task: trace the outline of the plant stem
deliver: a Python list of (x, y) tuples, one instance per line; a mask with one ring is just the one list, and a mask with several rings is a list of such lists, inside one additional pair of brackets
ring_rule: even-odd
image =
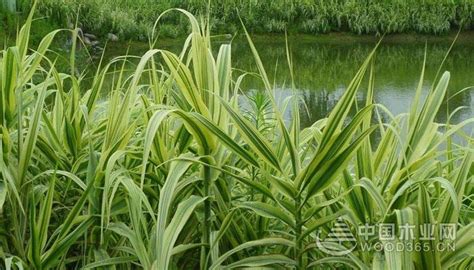
[(297, 264), (295, 269), (301, 270), (299, 269), (304, 269), (303, 256), (303, 239), (301, 239), (302, 231), (302, 222), (300, 205), (301, 203), (300, 196), (297, 196), (295, 200), (295, 211), (296, 209), (295, 216), (295, 260)]
[(210, 195), (211, 181), (211, 168), (205, 164), (203, 170), (204, 196), (208, 198), (204, 202), (204, 218), (201, 226), (202, 231), (201, 240), (202, 245), (201, 249), (200, 268), (201, 270), (205, 270), (207, 268), (206, 265), (210, 243), (209, 239), (212, 225), (210, 220), (211, 216), (211, 200)]

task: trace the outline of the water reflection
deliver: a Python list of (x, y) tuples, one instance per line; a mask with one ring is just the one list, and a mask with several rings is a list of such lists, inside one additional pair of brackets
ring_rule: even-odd
[[(339, 99), (361, 64), (373, 48), (374, 44), (365, 43), (351, 44), (341, 44), (310, 42), (299, 42), (294, 39), (291, 43), (294, 63), (295, 84), (304, 101), (309, 109), (310, 114), (302, 113), (302, 124), (306, 126), (327, 115)], [(377, 51), (375, 62), (375, 101), (384, 105), (394, 114), (407, 112), (419, 80), (425, 51), (425, 43), (415, 44), (382, 44)], [(451, 80), (449, 86), (449, 97), (467, 86), (474, 86), (474, 45), (459, 44), (454, 46), (441, 71), (447, 70), (451, 72)], [(288, 87), (290, 78), (286, 62), (285, 42), (283, 42), (261, 43), (256, 44), (263, 62), (266, 66), (270, 79), (276, 83), (277, 90), (283, 97), (292, 92)], [(454, 116), (452, 121), (457, 122), (473, 116), (474, 98), (474, 90), (463, 92), (451, 98), (446, 98), (436, 119), (442, 122), (446, 121), (448, 114), (458, 107), (463, 106), (468, 107)], [(449, 48), (448, 44), (427, 44), (427, 50), (426, 75), (423, 83), (424, 95), (429, 90), (440, 64)], [(233, 52), (233, 59), (235, 66), (247, 70), (257, 71), (256, 66), (247, 45), (243, 43), (234, 43)], [(243, 89), (259, 89), (263, 86), (257, 80), (247, 80)], [(359, 103), (363, 105), (365, 99), (363, 86), (358, 96)]]
[[(293, 38), (290, 43), (294, 67), (295, 83), (297, 92), (306, 105), (301, 107), (301, 118), (303, 126), (307, 126), (326, 116), (341, 96), (361, 64), (373, 49), (376, 44), (368, 42), (354, 43), (333, 41), (301, 40)], [(414, 96), (416, 87), (420, 78), (425, 50), (425, 43), (421, 42), (417, 43), (410, 42), (398, 43), (381, 43), (376, 53), (374, 70), (375, 74), (375, 102), (383, 104), (394, 114), (407, 112)], [(276, 94), (283, 98), (291, 95), (289, 71), (287, 67), (285, 41), (280, 37), (270, 42), (258, 41), (256, 45), (271, 81), (275, 82)], [(442, 71), (446, 70), (451, 72), (451, 77), (448, 96), (452, 96), (461, 89), (474, 85), (474, 44), (465, 43), (456, 44), (444, 63)], [(469, 90), (461, 93), (451, 98), (446, 97), (440, 111), (437, 116), (438, 121), (445, 122), (449, 113), (458, 107), (463, 106), (468, 108), (458, 112), (452, 119), (455, 123), (474, 116), (474, 90)], [(427, 56), (425, 78), (423, 86), (425, 96), (433, 82), (439, 67), (451, 43), (441, 43), (430, 43), (426, 45)], [(234, 40), (232, 50), (232, 60), (237, 74), (239, 69), (257, 72), (254, 58), (245, 40)], [(257, 91), (263, 88), (261, 81), (251, 76), (247, 76), (242, 86), (247, 91)], [(144, 46), (131, 46), (129, 53), (133, 55), (142, 55), (148, 47)], [(368, 82), (364, 82), (358, 94), (358, 101), (362, 107), (365, 101), (364, 91)], [(182, 49), (182, 43), (164, 46), (167, 49), (177, 53)], [(111, 51), (111, 55), (124, 55), (128, 48), (117, 48)], [(219, 44), (214, 44), (213, 50), (217, 53)], [(306, 106), (309, 110), (309, 114), (306, 113)]]

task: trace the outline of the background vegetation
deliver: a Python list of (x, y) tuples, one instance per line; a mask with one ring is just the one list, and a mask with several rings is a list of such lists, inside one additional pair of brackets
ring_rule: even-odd
[[(249, 74), (232, 68), (231, 44), (223, 44), (213, 55), (209, 27), (200, 24), (191, 14), (181, 10), (191, 22), (192, 34), (179, 54), (150, 46), (130, 75), (123, 68), (131, 55), (116, 58), (99, 66), (90, 86), (84, 85), (84, 77), (75, 70), (75, 42), (71, 44), (70, 70), (62, 72), (55, 68), (56, 58), (45, 56), (53, 39), (61, 29), (46, 35), (34, 50), (28, 48), (33, 12), (20, 31), (14, 45), (0, 51), (0, 257), (6, 269), (181, 269), (234, 269), (264, 267), (291, 269), (351, 268), (366, 269), (469, 269), (474, 259), (473, 184), (473, 136), (465, 130), (473, 125), (474, 117), (453, 126), (449, 119), (459, 110), (453, 111), (444, 123), (435, 122), (435, 117), (447, 95), (450, 73), (438, 71), (427, 95), (421, 95), (426, 66), (420, 66), (420, 81), (412, 104), (405, 114), (393, 115), (382, 105), (374, 103), (374, 49), (363, 62), (343, 95), (329, 114), (303, 129), (300, 124), (298, 96), (292, 96), (279, 105), (274, 97), (274, 89), (250, 37), (248, 40), (258, 71)], [(378, 238), (365, 239), (357, 233), (357, 225), (391, 223), (397, 225), (414, 224), (415, 235), (423, 235), (421, 224), (453, 223), (457, 225), (456, 249), (442, 252), (435, 247), (446, 242), (436, 232), (431, 239), (384, 239), (383, 244), (426, 245), (431, 248), (422, 251), (362, 250), (359, 246), (346, 256), (328, 256), (315, 246), (315, 237), (328, 233), (339, 217), (356, 236), (357, 243), (375, 243)], [(247, 96), (241, 84), (248, 76), (256, 76), (262, 80), (264, 91)], [(356, 94), (367, 84), (363, 104), (356, 103)], [(289, 75), (293, 77), (291, 52), (287, 51)], [(112, 83), (104, 85), (105, 77), (112, 75)], [(375, 131), (379, 134), (379, 141), (370, 140)], [(379, 116), (384, 112), (389, 116), (385, 121)], [(69, 30), (76, 40), (77, 30)]]
[[(234, 33), (240, 28), (239, 13), (250, 32), (263, 33), (283, 33), (287, 27), (290, 32), (315, 34), (335, 31), (362, 34), (412, 32), (428, 34), (441, 34), (453, 29), (472, 29), (474, 25), (474, 0), (468, 0), (340, 0), (283, 0), (269, 1), (247, 0), (211, 0), (210, 5), (211, 30), (215, 33)], [(102, 35), (112, 32), (123, 38), (145, 40), (159, 14), (168, 9), (177, 7), (186, 9), (198, 15), (207, 14), (208, 6), (206, 1), (194, 0), (40, 0), (38, 8), (38, 17), (46, 16), (54, 30), (55, 26), (65, 27), (70, 23), (74, 23), (78, 13), (80, 25), (87, 31)], [(184, 35), (188, 30), (186, 19), (178, 14), (171, 13), (163, 18), (160, 30), (162, 36), (175, 37)], [(30, 0), (16, 0), (17, 12), (25, 13)], [(15, 0), (3, 0), (4, 4)]]

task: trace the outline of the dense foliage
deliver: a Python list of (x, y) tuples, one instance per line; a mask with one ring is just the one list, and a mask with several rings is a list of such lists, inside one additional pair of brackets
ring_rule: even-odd
[[(421, 94), (424, 68), (412, 107), (407, 114), (392, 116), (382, 105), (373, 103), (374, 90), (372, 60), (375, 50), (369, 54), (333, 111), (307, 128), (300, 129), (298, 97), (291, 97), (279, 105), (274, 98), (274, 89), (249, 37), (259, 73), (238, 75), (231, 65), (231, 44), (223, 44), (216, 55), (212, 54), (209, 30), (190, 14), (182, 10), (191, 23), (192, 32), (180, 55), (152, 47), (143, 55), (131, 75), (122, 68), (130, 56), (117, 58), (98, 67), (91, 87), (84, 87), (83, 78), (75, 73), (74, 42), (71, 57), (71, 73), (60, 73), (55, 67), (55, 59), (46, 58), (45, 53), (58, 30), (48, 34), (34, 51), (28, 48), (32, 14), (19, 33), (16, 45), (0, 51), (0, 255), (5, 269), (70, 269), (108, 267), (112, 269), (224, 269), (266, 266), (274, 268), (319, 269), (325, 266), (367, 269), (444, 269), (448, 267), (469, 268), (474, 256), (474, 228), (472, 208), (474, 141), (464, 128), (473, 126), (474, 117), (456, 125), (435, 122), (434, 117), (446, 95), (450, 74), (444, 71), (426, 97)], [(327, 255), (315, 246), (317, 231), (327, 234), (338, 217), (355, 233), (358, 244), (365, 240), (355, 232), (357, 226), (367, 223), (422, 224), (454, 223), (458, 225), (456, 249), (444, 252), (434, 249), (421, 251), (363, 251), (358, 246), (349, 254), (342, 256)], [(265, 92), (253, 96), (242, 95), (241, 83), (248, 76), (260, 76), (265, 86)], [(365, 76), (369, 78), (364, 107), (355, 107), (355, 98)], [(432, 240), (409, 240), (432, 248), (442, 240), (436, 235)], [(113, 76), (113, 84), (103, 84), (106, 76)], [(384, 243), (396, 244), (406, 240), (395, 238)], [(381, 121), (381, 113), (390, 115), (388, 122)], [(293, 114), (289, 121), (283, 116), (289, 111)], [(378, 140), (370, 140), (373, 133), (378, 133)], [(292, 66), (291, 55), (288, 51), (288, 65)]]
[[(472, 29), (474, 25), (474, 0), (415, 0), (411, 1), (401, 0), (282, 0), (271, 1), (245, 0), (211, 0), (210, 5), (211, 28), (214, 32), (234, 34), (240, 27), (239, 15), (251, 32), (268, 33), (283, 33), (287, 27), (292, 32), (313, 34), (340, 31), (362, 34), (410, 32), (436, 34), (444, 33), (452, 29), (456, 30), (460, 28)], [(197, 14), (207, 15), (208, 1), (196, 0), (81, 0), (41, 0), (39, 4), (38, 15), (48, 17), (53, 25), (64, 27), (75, 22), (78, 14), (80, 24), (88, 31), (98, 34), (116, 33), (125, 38), (140, 39), (145, 40), (159, 14), (170, 8), (183, 8)], [(165, 36), (174, 37), (186, 34), (188, 30), (186, 21), (181, 16), (171, 13), (164, 18), (159, 31)], [(24, 7), (30, 0), (16, 0), (17, 6)], [(6, 4), (15, 0), (4, 0)]]

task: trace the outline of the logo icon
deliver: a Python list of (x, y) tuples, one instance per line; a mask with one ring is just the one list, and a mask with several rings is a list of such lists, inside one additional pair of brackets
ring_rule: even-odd
[(319, 249), (327, 254), (337, 256), (342, 256), (348, 254), (354, 250), (357, 245), (357, 242), (349, 227), (343, 219), (339, 218), (332, 228), (329, 233), (323, 241), (320, 237), (321, 230), (318, 231), (316, 238), (316, 244)]

